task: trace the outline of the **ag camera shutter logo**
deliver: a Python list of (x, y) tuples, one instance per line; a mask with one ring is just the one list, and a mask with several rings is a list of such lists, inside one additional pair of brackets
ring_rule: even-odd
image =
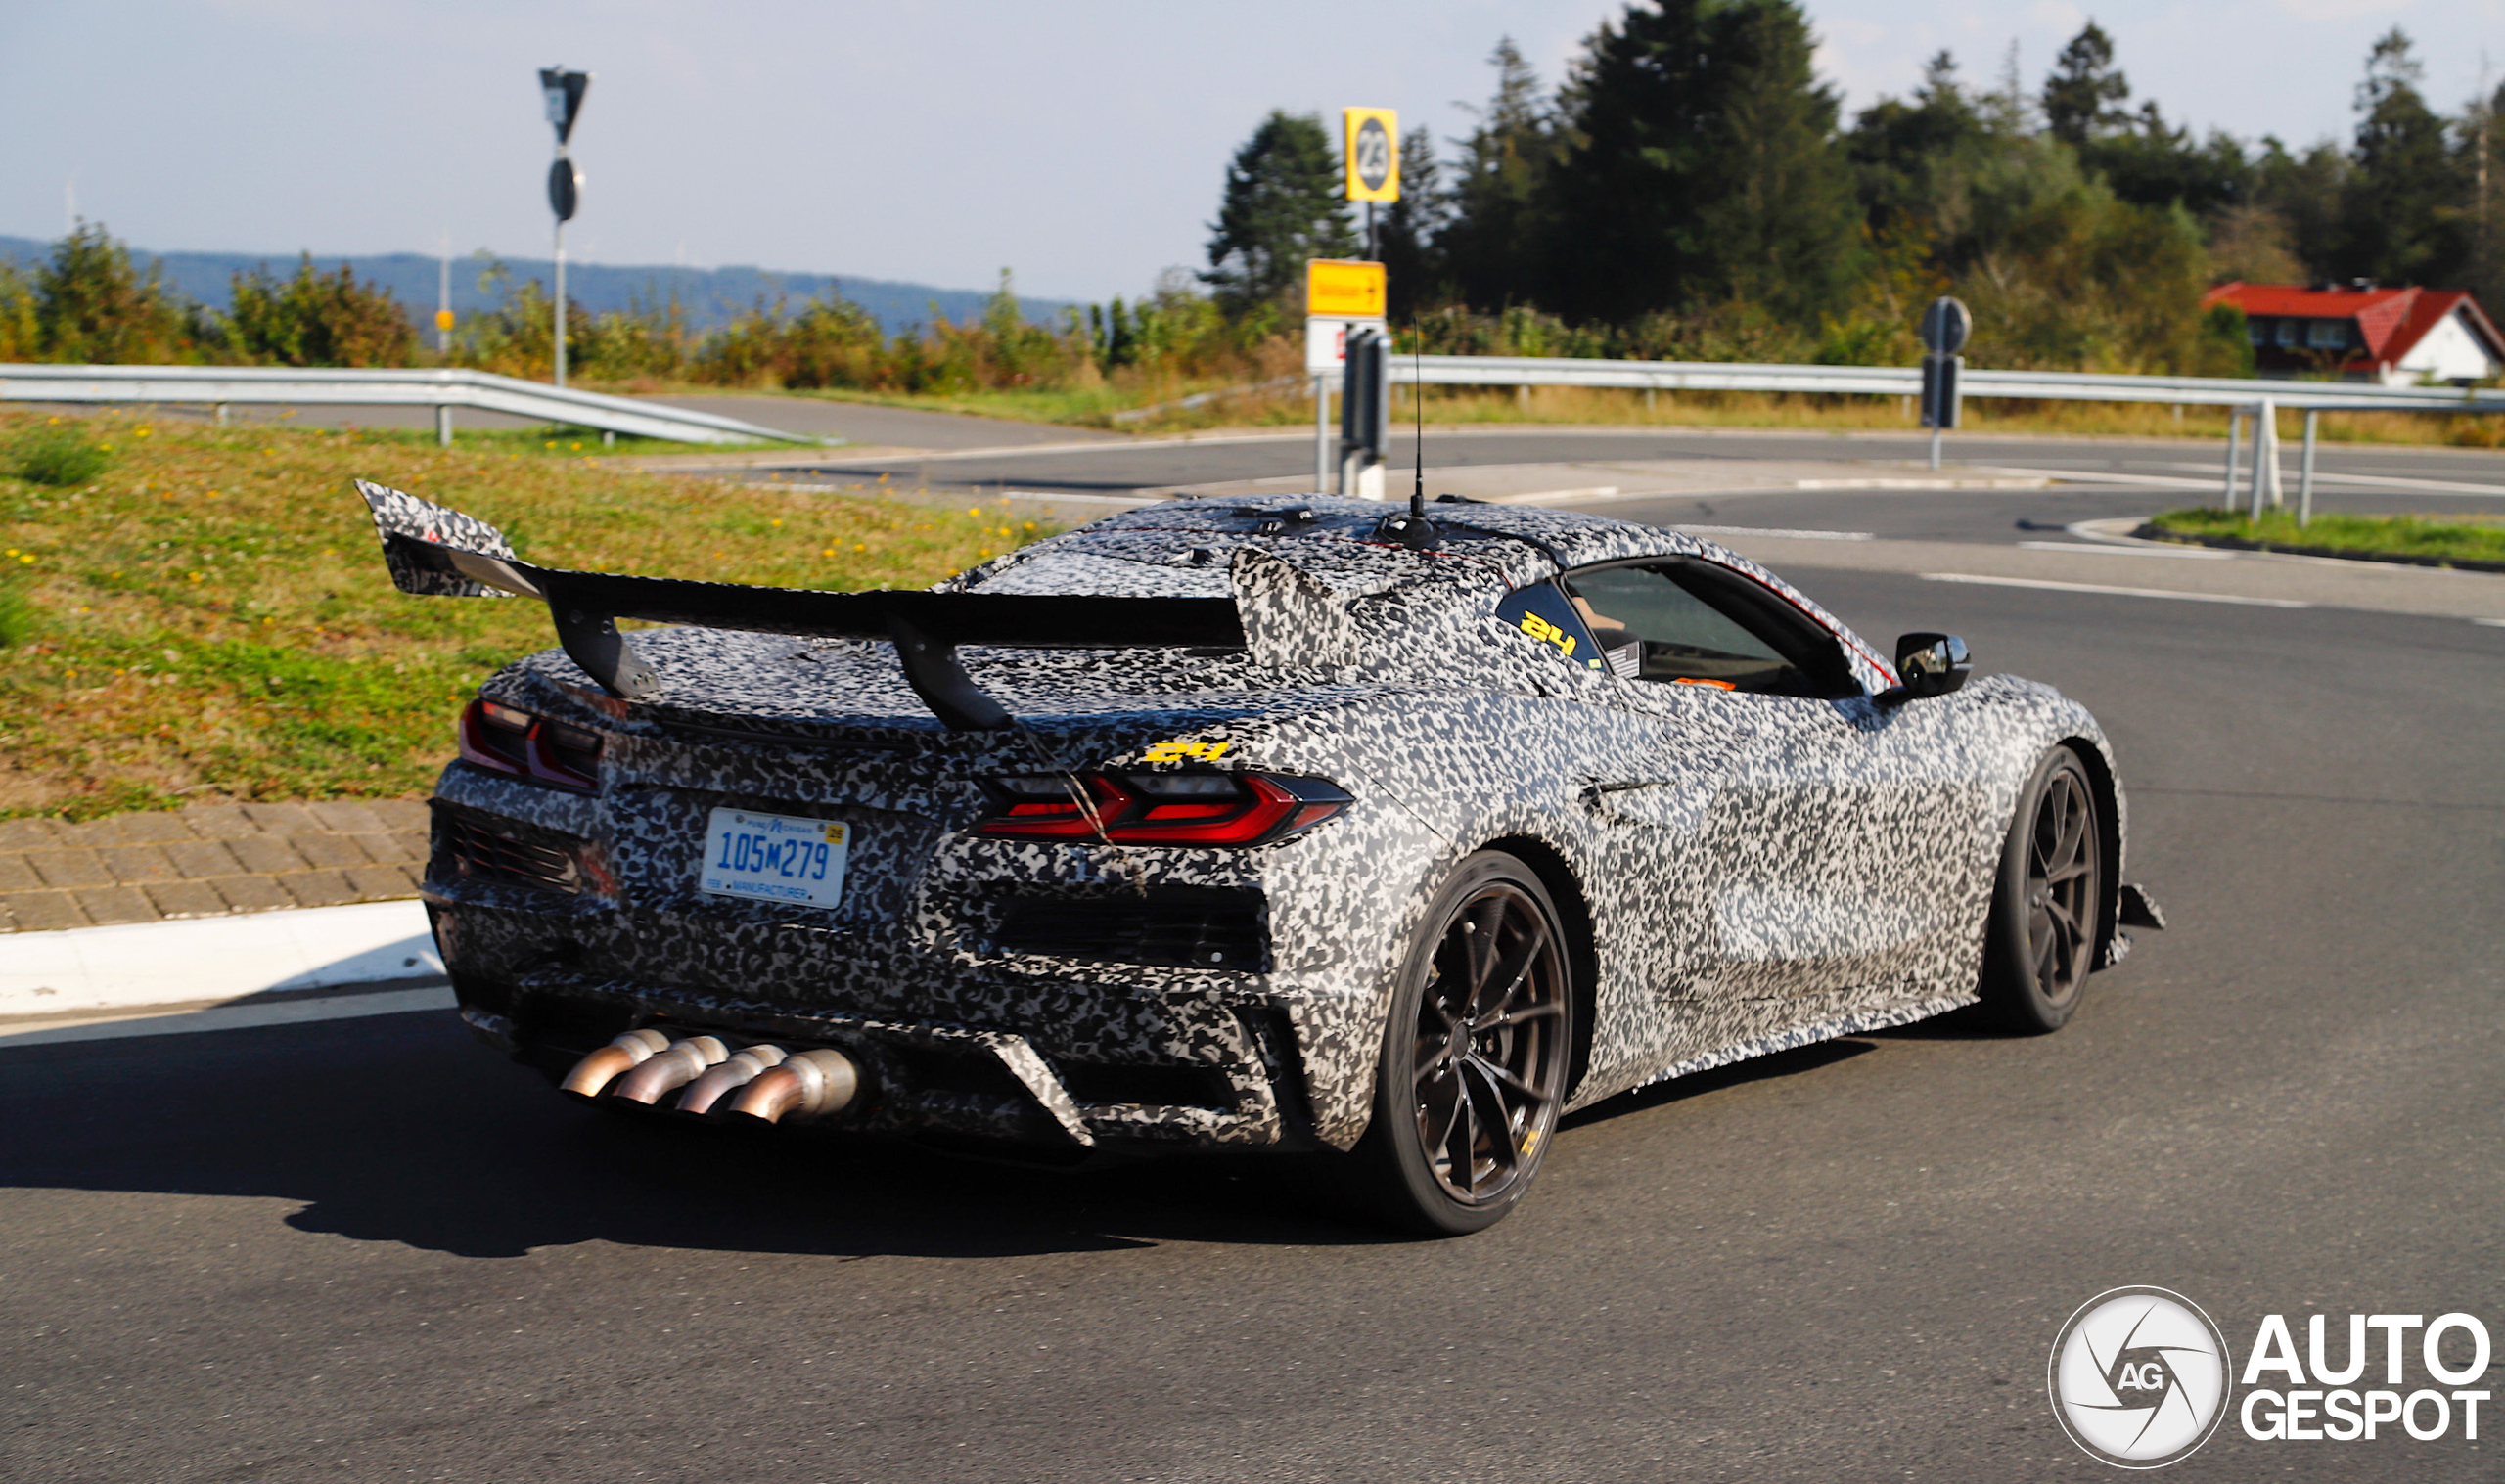
[(2168, 1289), (2127, 1286), (2101, 1293), (2074, 1312), (2056, 1338), (2048, 1368), (2048, 1388), (2057, 1419), (2078, 1448), (2104, 1462), (2133, 1469), (2163, 1467), (2191, 1454), (2210, 1438), (2226, 1412), (2230, 1360), (2222, 1332), (2197, 1305)]

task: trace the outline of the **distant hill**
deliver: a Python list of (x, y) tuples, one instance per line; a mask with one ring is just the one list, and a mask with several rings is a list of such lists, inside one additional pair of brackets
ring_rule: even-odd
[[(890, 334), (940, 315), (960, 323), (979, 317), (990, 292), (811, 273), (775, 273), (747, 265), (707, 269), (589, 263), (568, 260), (568, 288), (570, 297), (593, 313), (626, 309), (632, 297), (659, 304), (675, 292), (694, 331), (710, 330), (762, 300), (784, 295), (795, 303), (818, 295), (830, 284), (868, 312)], [(222, 309), (230, 299), (232, 276), (265, 265), (277, 277), (293, 275), (298, 253), (147, 252), (133, 248), (136, 262), (161, 261), (166, 281), (186, 296)], [(326, 272), (345, 262), (359, 279), (388, 288), (423, 329), (431, 330), (438, 295), (438, 259), (415, 252), (373, 255), (315, 255), (316, 268)], [(494, 306), (497, 295), (478, 287), (491, 259), (478, 253), (451, 260), (451, 307), (464, 318)], [(29, 268), (50, 258), (51, 243), (0, 235), (0, 257)], [(516, 279), (550, 280), (552, 264), (546, 259), (507, 258), (501, 261)], [(1027, 319), (1052, 324), (1069, 303), (1022, 296), (1019, 302)]]

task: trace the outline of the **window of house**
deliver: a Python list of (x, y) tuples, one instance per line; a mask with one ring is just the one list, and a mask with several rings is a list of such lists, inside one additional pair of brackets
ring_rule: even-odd
[(2308, 343), (2312, 348), (2334, 349), (2345, 348), (2348, 342), (2348, 322), (2335, 319), (2313, 320), (2309, 328)]
[(2271, 341), (2273, 321), (2265, 317), (2254, 317), (2248, 320), (2248, 335), (2250, 342), (2256, 347), (2267, 346)]
[(2294, 347), (2300, 343), (2306, 322), (2292, 318), (2284, 318), (2277, 321), (2275, 340), (2280, 347)]
[(1837, 638), (1779, 596), (1737, 572), (1692, 558), (1588, 568), (1567, 574), (1557, 584), (1611, 669), (1624, 678), (1648, 682), (1692, 684), (1754, 693), (1831, 697), (1860, 693)]

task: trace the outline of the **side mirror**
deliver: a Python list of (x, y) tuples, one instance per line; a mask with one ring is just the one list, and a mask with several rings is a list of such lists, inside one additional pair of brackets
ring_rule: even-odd
[(1947, 694), (1961, 688), (1972, 670), (1968, 645), (1959, 636), (1928, 632), (1902, 634), (1896, 644), (1896, 665), (1901, 685), (1878, 697), (1882, 704), (1900, 704), (1909, 700)]

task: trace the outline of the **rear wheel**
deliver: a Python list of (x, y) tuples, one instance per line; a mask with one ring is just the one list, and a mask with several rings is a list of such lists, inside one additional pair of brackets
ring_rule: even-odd
[(1559, 915), (1536, 876), (1513, 856), (1490, 851), (1468, 858), (1435, 895), (1395, 987), (1379, 1066), (1371, 1126), (1354, 1156), (1359, 1197), (1378, 1214), (1398, 1226), (1432, 1235), (1461, 1235), (1493, 1225), (1519, 1202), (1537, 1172), (1564, 1103), (1573, 1028), (1571, 962)]
[(2040, 1034), (2060, 1028), (2075, 1011), (2094, 962), (2102, 900), (2103, 848), (2098, 794), (2082, 761), (2071, 747), (2062, 744), (2048, 751), (2028, 783), (2004, 844), (1987, 935), (1981, 990), (1982, 1001), (2009, 1029)]

